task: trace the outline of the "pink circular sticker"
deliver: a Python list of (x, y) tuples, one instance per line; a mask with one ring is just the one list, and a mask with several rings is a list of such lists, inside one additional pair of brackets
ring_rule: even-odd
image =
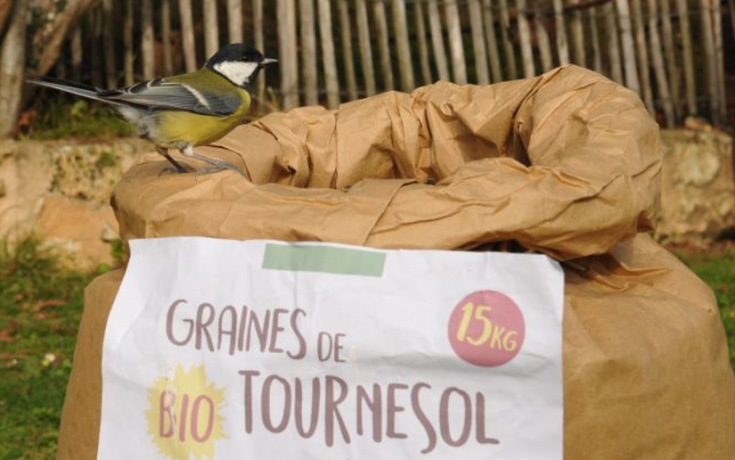
[(519, 352), (523, 344), (525, 336), (525, 322), (521, 310), (511, 298), (497, 291), (485, 290), (471, 293), (460, 301), (454, 309), (449, 319), (448, 336), (451, 346), (460, 358), (467, 362), (478, 366), (491, 367), (499, 366), (512, 360)]

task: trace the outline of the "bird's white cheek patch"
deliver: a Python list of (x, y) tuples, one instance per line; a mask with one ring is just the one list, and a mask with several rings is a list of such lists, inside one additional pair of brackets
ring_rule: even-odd
[(214, 67), (216, 71), (223, 75), (232, 82), (239, 86), (249, 82), (251, 77), (258, 67), (258, 63), (238, 62), (222, 62), (215, 65)]

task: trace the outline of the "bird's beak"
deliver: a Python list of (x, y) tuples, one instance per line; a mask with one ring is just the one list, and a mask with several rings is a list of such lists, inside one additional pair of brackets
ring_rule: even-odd
[(279, 61), (276, 59), (269, 58), (265, 58), (261, 61), (261, 65), (264, 66), (265, 66), (277, 63)]

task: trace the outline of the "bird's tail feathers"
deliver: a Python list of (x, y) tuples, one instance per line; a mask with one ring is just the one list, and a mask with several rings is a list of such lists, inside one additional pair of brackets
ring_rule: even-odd
[(92, 87), (60, 79), (49, 77), (26, 77), (26, 81), (29, 83), (40, 86), (54, 89), (91, 99), (110, 103), (104, 98), (99, 96), (99, 89)]

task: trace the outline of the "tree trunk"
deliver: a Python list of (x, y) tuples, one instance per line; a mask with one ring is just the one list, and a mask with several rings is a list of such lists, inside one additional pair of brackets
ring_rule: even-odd
[(23, 89), (25, 67), (26, 19), (28, 8), (28, 0), (15, 0), (7, 29), (0, 46), (0, 139), (11, 137), (15, 132), (17, 120), (20, 113)]
[(103, 33), (106, 85), (108, 89), (112, 89), (116, 87), (118, 82), (117, 65), (115, 49), (115, 26), (117, 23), (114, 12), (113, 4), (113, 0), (103, 0)]
[(306, 105), (316, 105), (319, 103), (318, 92), (318, 83), (317, 52), (314, 7), (313, 0), (299, 0), (299, 8), (300, 34), (302, 66), (303, 86)]
[(10, 12), (13, 5), (13, 0), (0, 0), (0, 40), (4, 33), (6, 22), (10, 16)]
[(360, 55), (364, 81), (367, 95), (372, 97), (376, 92), (376, 86), (372, 50), (370, 40), (370, 36), (366, 4), (364, 0), (356, 0), (356, 15), (358, 31)]
[(180, 24), (182, 39), (182, 44), (186, 70), (188, 72), (193, 72), (197, 70), (196, 47), (195, 48), (194, 30), (192, 12), (192, 5), (191, 0), (179, 0)]
[(410, 46), (409, 42), (406, 13), (404, 0), (393, 0), (392, 4), (392, 8), (395, 38), (397, 45), (399, 68), (402, 91), (409, 92), (415, 88), (415, 84)]
[(318, 0), (320, 38), (322, 43), (322, 49), (328, 108), (333, 109), (338, 108), (340, 101), (340, 94), (339, 83), (337, 75), (337, 70), (335, 50), (333, 38), (331, 8), (331, 4), (330, 0)]
[(521, 48), (524, 70), (524, 78), (530, 78), (535, 76), (535, 69), (530, 29), (526, 14), (527, 9), (525, 0), (517, 0), (517, 17), (519, 32), (521, 43)]
[(354, 100), (358, 98), (355, 72), (354, 67), (352, 41), (352, 30), (349, 12), (349, 6), (347, 0), (338, 0), (338, 12), (340, 19), (340, 28), (342, 43), (343, 63), (345, 71), (347, 83), (348, 100)]
[(38, 75), (45, 75), (56, 62), (58, 58), (65, 40), (68, 36), (71, 29), (77, 25), (78, 20), (97, 0), (67, 0), (63, 2), (48, 0), (48, 6), (43, 10), (47, 12), (56, 11), (52, 21), (44, 26), (37, 29), (29, 41), (33, 44), (33, 49), (41, 51), (35, 68)]
[(440, 80), (448, 81), (450, 79), (442, 29), (440, 16), (437, 3), (437, 0), (428, 0), (428, 7), (433, 49)]
[(243, 21), (242, 0), (227, 0), (228, 35), (229, 39), (229, 43), (242, 43), (244, 38), (243, 29)]
[(471, 28), (472, 40), (477, 80), (477, 84), (486, 85), (490, 83), (490, 77), (488, 69), (487, 53), (483, 28), (483, 21), (482, 8), (479, 0), (470, 0), (469, 4), (470, 22)]
[(147, 80), (155, 78), (155, 52), (153, 16), (153, 7), (152, 0), (143, 0), (142, 5), (142, 29), (141, 44), (143, 67), (143, 77)]
[(203, 0), (203, 4), (204, 34), (206, 59), (207, 59), (214, 55), (219, 49), (219, 34), (218, 21), (217, 4), (216, 0)]

